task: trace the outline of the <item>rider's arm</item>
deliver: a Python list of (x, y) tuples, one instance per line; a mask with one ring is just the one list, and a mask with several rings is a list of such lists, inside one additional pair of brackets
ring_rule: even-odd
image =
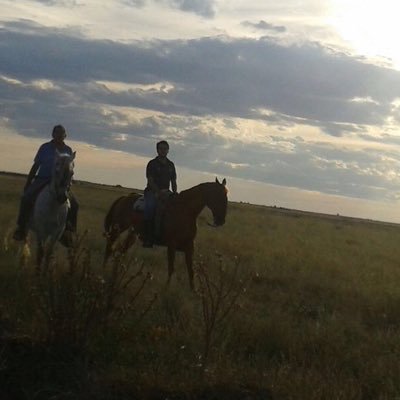
[(175, 166), (172, 162), (172, 169), (171, 184), (171, 188), (173, 193), (177, 193), (177, 178)]
[(43, 159), (45, 155), (46, 149), (48, 144), (46, 143), (42, 145), (41, 145), (38, 150), (36, 156), (35, 156), (33, 164), (28, 174), (27, 180), (25, 185), (25, 189), (26, 188), (30, 185), (43, 161)]
[(172, 191), (173, 193), (177, 193), (177, 184), (176, 179), (172, 180), (171, 181), (171, 185)]
[(155, 182), (154, 177), (154, 163), (155, 162), (151, 161), (147, 164), (146, 170), (147, 186), (152, 192), (157, 193), (159, 192), (159, 189)]
[(25, 186), (26, 187), (28, 187), (31, 183), (36, 174), (37, 170), (38, 171), (40, 164), (36, 162), (35, 161), (31, 168), (28, 174), (27, 180)]

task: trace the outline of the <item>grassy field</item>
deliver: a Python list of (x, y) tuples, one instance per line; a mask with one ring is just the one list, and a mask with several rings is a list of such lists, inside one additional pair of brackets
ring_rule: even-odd
[(79, 226), (82, 241), (71, 257), (62, 247), (58, 249), (49, 273), (43, 277), (35, 275), (33, 261), (9, 238), (14, 227), (19, 195), (25, 179), (17, 176), (0, 175), (0, 233), (2, 240), (0, 258), (0, 399), (217, 399), (400, 399), (400, 226), (333, 216), (326, 216), (245, 204), (229, 203), (226, 225), (218, 229), (207, 227), (208, 210), (199, 217), (195, 256), (197, 292), (193, 294), (189, 289), (183, 257), (177, 257), (176, 272), (171, 285), (167, 287), (166, 249), (162, 248), (151, 250), (134, 246), (128, 255), (115, 254), (114, 261), (106, 268), (100, 266), (104, 245), (102, 222), (109, 205), (128, 189), (83, 183), (73, 186), (81, 206)]

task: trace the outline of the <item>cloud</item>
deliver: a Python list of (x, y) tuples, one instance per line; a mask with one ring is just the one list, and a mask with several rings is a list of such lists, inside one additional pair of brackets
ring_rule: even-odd
[(376, 199), (395, 199), (400, 182), (396, 172), (400, 167), (400, 155), (391, 150), (356, 148), (343, 149), (341, 145), (306, 141), (299, 137), (291, 138), (266, 134), (262, 143), (243, 139), (239, 121), (222, 119), (215, 117), (200, 117), (170, 114), (146, 115), (146, 111), (107, 104), (88, 102), (90, 98), (106, 88), (100, 89), (98, 85), (90, 84), (61, 83), (52, 85), (45, 81), (36, 81), (28, 83), (3, 78), (0, 82), (0, 91), (3, 95), (4, 113), (18, 131), (27, 136), (36, 137), (50, 136), (52, 125), (62, 122), (67, 128), (69, 138), (116, 150), (123, 150), (147, 157), (154, 156), (154, 144), (161, 138), (167, 139), (171, 146), (171, 156), (179, 168), (183, 166), (198, 170), (283, 186), (287, 186), (353, 197)]
[[(383, 124), (392, 111), (392, 102), (400, 96), (400, 72), (372, 65), (342, 53), (335, 53), (315, 43), (286, 46), (272, 40), (234, 39), (226, 37), (185, 40), (134, 42), (129, 44), (73, 37), (61, 31), (27, 25), (28, 32), (23, 31), (24, 21), (19, 23), (20, 32), (15, 31), (17, 24), (13, 24), (14, 31), (0, 31), (1, 46), (0, 71), (5, 75), (25, 79), (46, 79), (58, 81), (85, 82), (104, 80), (140, 84), (153, 84), (159, 82), (168, 82), (175, 89), (165, 92), (132, 90), (120, 95), (109, 92), (100, 93), (104, 100), (158, 111), (192, 115), (222, 115), (233, 117), (268, 120), (273, 116), (277, 123), (303, 123), (318, 126), (329, 134), (337, 136), (353, 130), (358, 126)], [(350, 101), (356, 98), (368, 98), (370, 101)]]
[(271, 24), (263, 20), (258, 21), (260, 22), (255, 23), (248, 21), (246, 21), (242, 22), (242, 25), (248, 27), (259, 30), (277, 32), (277, 33), (281, 33), (286, 32), (287, 28), (283, 26), (279, 26)]
[[(214, 17), (215, 13), (215, 0), (152, 0), (157, 3), (175, 9), (181, 10), (181, 11), (193, 13), (205, 18), (210, 18)], [(138, 7), (142, 7), (148, 4), (150, 4), (150, 0), (122, 0), (122, 4), (123, 3), (130, 6)]]
[(56, 6), (73, 7), (78, 5), (78, 2), (75, 0), (33, 0), (34, 2), (41, 3), (48, 6)]
[(215, 1), (213, 0), (156, 0), (164, 3), (171, 5), (169, 6), (175, 7), (183, 11), (192, 12), (206, 18), (212, 18), (215, 14)]
[[(317, 127), (332, 136), (362, 136), (367, 127), (380, 126), (389, 118), (398, 118), (399, 108), (396, 102), (400, 95), (400, 74), (396, 71), (370, 64), (342, 53), (335, 53), (315, 43), (284, 45), (272, 39), (234, 39), (227, 36), (192, 40), (118, 42), (90, 39), (72, 34), (67, 30), (46, 28), (26, 21), (5, 24), (0, 31), (0, 100), (2, 104), (2, 115), (15, 130), (29, 137), (49, 136), (53, 125), (61, 123), (67, 127), (70, 138), (116, 150), (123, 150), (148, 157), (154, 155), (154, 143), (161, 137), (171, 142), (171, 155), (178, 166), (264, 182), (356, 197), (394, 199), (400, 182), (395, 173), (400, 167), (400, 157), (394, 152), (374, 146), (342, 149), (342, 144), (330, 144), (290, 137), (285, 134), (296, 126)], [(255, 123), (255, 132), (246, 136), (245, 125)], [(383, 141), (388, 142), (394, 138), (382, 136)], [(282, 136), (271, 133), (280, 129)]]
[(146, 1), (147, 0), (122, 0), (122, 3), (127, 5), (130, 6), (139, 7), (143, 7), (145, 5)]

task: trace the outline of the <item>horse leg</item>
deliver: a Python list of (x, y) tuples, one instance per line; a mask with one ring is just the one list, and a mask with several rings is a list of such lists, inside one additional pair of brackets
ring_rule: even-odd
[(47, 271), (50, 255), (50, 251), (52, 250), (49, 250), (48, 242), (44, 242), (38, 239), (37, 247), (37, 251), (36, 266), (37, 273), (42, 273), (46, 271)]
[(185, 258), (187, 269), (190, 287), (192, 291), (194, 290), (193, 271), (193, 258), (194, 246), (193, 242), (186, 247), (185, 252)]
[(126, 253), (131, 246), (135, 243), (136, 237), (136, 233), (133, 227), (130, 227), (127, 235), (125, 239), (121, 250), (123, 252), (121, 253)]
[(106, 246), (103, 259), (103, 265), (105, 265), (111, 253), (113, 242), (114, 244), (114, 240), (111, 239), (111, 237), (106, 237)]
[(39, 242), (37, 246), (36, 266), (37, 270), (40, 270), (40, 268), (44, 255), (44, 251), (42, 243)]
[(48, 270), (52, 256), (53, 256), (53, 252), (56, 240), (55, 236), (52, 238), (48, 238), (45, 242), (41, 244), (43, 253), (41, 262), (40, 267), (44, 267), (42, 271), (42, 273), (46, 273)]
[(168, 279), (167, 284), (169, 284), (171, 280), (172, 275), (174, 271), (175, 252), (176, 252), (175, 248), (170, 246), (168, 246)]
[(103, 233), (106, 238), (106, 246), (103, 261), (103, 265), (105, 265), (112, 252), (114, 243), (118, 237), (120, 232), (116, 229), (113, 229), (109, 232)]

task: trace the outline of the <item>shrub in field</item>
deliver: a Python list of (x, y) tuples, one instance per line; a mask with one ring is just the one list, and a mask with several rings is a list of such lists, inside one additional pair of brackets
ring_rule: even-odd
[[(14, 323), (9, 327), (7, 314), (3, 313), (0, 303), (0, 398), (53, 398), (78, 398), (77, 394), (89, 389), (93, 386), (93, 372), (102, 368), (115, 356), (121, 335), (125, 334), (125, 321), (136, 327), (141, 320), (147, 313), (154, 302), (156, 296), (149, 290), (152, 276), (143, 263), (139, 263), (132, 255), (115, 252), (107, 265), (102, 267), (85, 244), (90, 244), (85, 235), (77, 239), (73, 249), (67, 254), (63, 251), (57, 252), (35, 272), (32, 264), (15, 272), (15, 282), (11, 294), (24, 304), (19, 307), (15, 305), (10, 310)], [(13, 298), (9, 296), (11, 305)]]
[(62, 346), (76, 349), (81, 353), (85, 352), (94, 335), (105, 331), (111, 327), (116, 327), (120, 326), (128, 311), (132, 311), (136, 318), (140, 319), (146, 314), (154, 300), (154, 295), (147, 305), (142, 305), (135, 309), (138, 298), (143, 294), (152, 277), (151, 272), (145, 272), (145, 265), (127, 254), (114, 252), (110, 262), (100, 269), (92, 259), (90, 250), (84, 246), (84, 236), (77, 240), (67, 259), (62, 261), (53, 258), (43, 264), (35, 279), (35, 284), (33, 292), (34, 299), (37, 303), (37, 316), (40, 321), (41, 334), (49, 345)]
[(212, 348), (223, 328), (228, 317), (234, 309), (240, 296), (245, 292), (249, 278), (241, 279), (239, 276), (239, 261), (236, 259), (232, 270), (227, 269), (225, 265), (222, 256), (218, 254), (218, 258), (217, 265), (212, 265), (214, 273), (211, 273), (205, 262), (201, 259), (197, 264), (195, 270), (198, 283), (198, 292), (201, 300), (203, 335), (203, 350), (202, 352), (203, 366), (206, 365)]

